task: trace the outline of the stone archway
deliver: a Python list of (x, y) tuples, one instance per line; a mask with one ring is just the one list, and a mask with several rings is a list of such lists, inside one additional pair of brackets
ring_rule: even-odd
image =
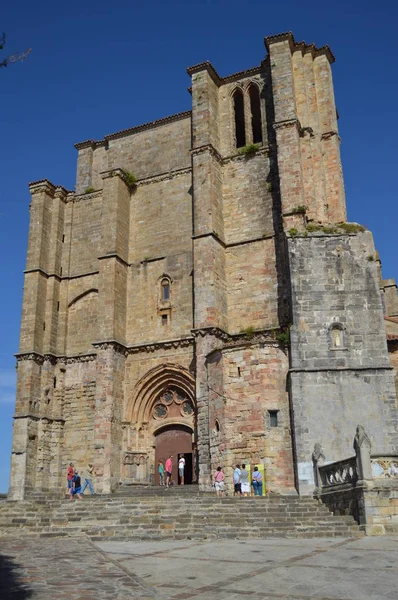
[[(194, 379), (188, 370), (179, 365), (167, 363), (158, 366), (146, 373), (137, 384), (125, 411), (124, 422), (125, 427), (130, 430), (131, 442), (125, 446), (124, 463), (128, 460), (134, 461), (139, 453), (140, 460), (145, 460), (146, 467), (145, 478), (147, 483), (159, 483), (157, 464), (160, 457), (164, 462), (171, 452), (174, 457), (173, 478), (175, 483), (179, 482), (177, 467), (178, 459), (177, 455), (181, 453), (185, 455), (188, 480), (197, 481), (195, 453), (196, 425), (196, 404)], [(123, 477), (126, 483), (139, 483), (142, 481), (133, 481), (134, 477)], [(134, 473), (133, 469), (128, 466), (123, 470), (127, 473)]]

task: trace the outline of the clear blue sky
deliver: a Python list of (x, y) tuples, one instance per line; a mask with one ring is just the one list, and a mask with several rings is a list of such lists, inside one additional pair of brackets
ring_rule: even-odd
[(99, 139), (110, 133), (191, 108), (186, 67), (210, 59), (221, 76), (258, 65), (265, 54), (263, 36), (291, 30), (298, 40), (330, 45), (337, 59), (333, 69), (340, 130), (349, 219), (364, 224), (372, 230), (383, 262), (384, 277), (398, 277), (396, 260), (396, 226), (398, 211), (396, 197), (398, 118), (397, 4), (391, 0), (382, 3), (335, 0), (330, 2), (224, 0), (206, 1), (139, 1), (30, 2), (23, 0), (2, 7), (0, 26), (8, 35), (7, 52), (33, 47), (27, 61), (0, 70), (0, 246), (2, 291), (0, 297), (1, 332), (0, 343), (0, 492), (7, 490), (15, 380), (15, 359), (18, 343), (29, 212), (28, 182), (44, 178), (70, 189), (74, 188), (76, 152), (72, 144), (90, 138)]

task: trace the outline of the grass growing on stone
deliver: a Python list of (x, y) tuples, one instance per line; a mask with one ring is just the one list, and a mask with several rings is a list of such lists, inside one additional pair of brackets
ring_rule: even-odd
[(295, 228), (291, 228), (288, 230), (288, 234), (292, 237), (294, 237), (298, 235), (298, 230)]
[(256, 144), (253, 143), (249, 144), (248, 144), (238, 149), (238, 153), (242, 155), (248, 155), (253, 154), (260, 148), (260, 144)]
[(137, 179), (135, 175), (129, 171), (125, 171), (124, 169), (123, 173), (123, 177), (124, 181), (128, 187), (132, 188), (133, 187), (136, 185)]
[(290, 214), (306, 214), (307, 211), (307, 207), (304, 205), (300, 205), (298, 206), (293, 208), (290, 212)]
[(95, 188), (90, 186), (91, 187), (87, 187), (84, 192), (86, 194), (95, 192)]

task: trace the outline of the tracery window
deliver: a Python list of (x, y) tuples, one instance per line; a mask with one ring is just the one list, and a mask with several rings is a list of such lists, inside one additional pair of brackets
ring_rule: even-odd
[(160, 395), (154, 406), (152, 413), (153, 418), (157, 420), (172, 417), (193, 417), (195, 410), (192, 400), (185, 395), (181, 390), (175, 389), (168, 389)]

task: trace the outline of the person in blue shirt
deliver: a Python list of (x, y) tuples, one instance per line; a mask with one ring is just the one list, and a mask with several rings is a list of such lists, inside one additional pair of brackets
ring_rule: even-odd
[(263, 478), (261, 472), (259, 471), (257, 466), (255, 466), (252, 475), (252, 485), (253, 487), (254, 495), (262, 496), (262, 490)]

